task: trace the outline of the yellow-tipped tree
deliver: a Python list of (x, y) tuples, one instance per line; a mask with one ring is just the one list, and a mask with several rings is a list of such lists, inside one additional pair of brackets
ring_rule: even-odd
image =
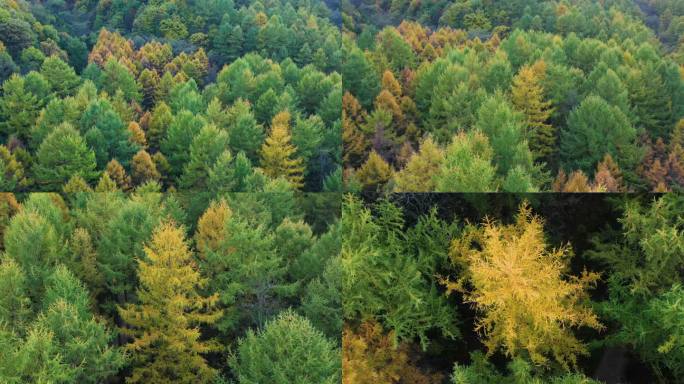
[(303, 185), (303, 176), (304, 168), (302, 159), (295, 156), (297, 150), (295, 146), (291, 144), (291, 138), (289, 126), (290, 118), (289, 112), (284, 111), (279, 113), (273, 118), (271, 131), (261, 149), (261, 164), (264, 174), (273, 178), (284, 177), (296, 188), (301, 188)]
[(527, 120), (530, 148), (537, 158), (548, 160), (555, 150), (556, 135), (555, 128), (547, 122), (553, 111), (551, 106), (551, 102), (544, 100), (544, 89), (541, 84), (541, 81), (545, 75), (546, 67), (544, 61), (539, 61), (533, 66), (527, 66), (523, 67), (513, 80), (512, 95), (512, 101), (516, 108), (525, 114)]
[(119, 310), (122, 319), (131, 328), (123, 328), (122, 332), (133, 337), (133, 341), (125, 346), (132, 356), (133, 369), (131, 376), (127, 378), (127, 383), (209, 383), (215, 378), (215, 370), (208, 365), (202, 355), (219, 349), (219, 345), (211, 341), (200, 341), (200, 324), (213, 324), (222, 314), (216, 307), (218, 296), (203, 297), (197, 292), (208, 283), (205, 278), (201, 277), (190, 250), (184, 238), (184, 230), (171, 222), (159, 224), (154, 232), (150, 244), (145, 247), (146, 258), (139, 261), (138, 277), (140, 282), (140, 287), (137, 292), (138, 304), (128, 304)]
[(221, 242), (225, 236), (224, 231), (225, 222), (232, 214), (232, 212), (224, 199), (217, 202), (212, 202), (209, 207), (200, 218), (197, 225), (197, 232), (195, 239), (200, 256), (202, 259), (206, 258), (206, 252), (217, 251)]

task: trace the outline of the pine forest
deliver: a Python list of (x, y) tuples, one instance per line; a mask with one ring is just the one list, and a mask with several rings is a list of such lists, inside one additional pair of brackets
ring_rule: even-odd
[(684, 384), (684, 0), (0, 0), (0, 384)]

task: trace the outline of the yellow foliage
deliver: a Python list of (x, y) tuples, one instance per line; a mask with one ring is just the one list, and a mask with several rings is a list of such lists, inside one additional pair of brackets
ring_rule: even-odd
[(115, 187), (117, 187), (125, 191), (130, 188), (131, 181), (130, 176), (127, 175), (125, 170), (121, 164), (115, 159), (112, 159), (107, 165), (105, 174), (108, 174), (109, 179), (115, 183)]
[(201, 257), (206, 257), (207, 251), (216, 251), (224, 235), (224, 225), (226, 221), (232, 214), (232, 213), (225, 200), (222, 199), (218, 202), (212, 202), (209, 207), (200, 218), (197, 225), (197, 232), (195, 237), (198, 251)]
[(342, 118), (343, 130), (342, 134), (344, 159), (345, 166), (354, 167), (358, 165), (362, 159), (369, 145), (369, 141), (362, 132), (360, 128), (365, 122), (366, 116), (365, 112), (356, 98), (348, 92), (344, 93), (342, 103)]
[(409, 160), (406, 166), (395, 175), (395, 192), (427, 192), (434, 191), (436, 187), (433, 178), (444, 159), (444, 151), (429, 137), (422, 142), (419, 152), (413, 155)]
[(140, 282), (140, 287), (137, 292), (138, 304), (129, 304), (118, 309), (122, 319), (131, 328), (121, 328), (122, 332), (133, 337), (133, 341), (124, 347), (132, 353), (133, 371), (127, 382), (132, 383), (207, 383), (212, 381), (216, 371), (208, 365), (201, 354), (219, 350), (219, 345), (211, 341), (200, 341), (200, 333), (199, 324), (213, 324), (223, 313), (215, 308), (219, 297), (215, 294), (209, 297), (200, 296), (197, 291), (206, 285), (207, 280), (201, 277), (191, 252), (184, 238), (184, 230), (170, 222), (160, 224), (154, 231), (151, 242), (144, 248), (146, 257), (139, 261), (138, 277)]
[(376, 188), (382, 186), (390, 180), (392, 176), (392, 170), (389, 164), (379, 155), (374, 151), (372, 151), (367, 160), (359, 169), (356, 175), (359, 181), (367, 188)]
[(404, 118), (402, 110), (396, 98), (390, 91), (383, 89), (378, 95), (375, 100), (375, 105), (376, 109), (383, 109), (392, 113), (393, 121), (402, 122)]
[(140, 185), (148, 181), (158, 181), (161, 177), (150, 155), (145, 150), (141, 149), (137, 154), (133, 156), (131, 165), (133, 181), (136, 185)]
[(130, 122), (128, 126), (128, 130), (130, 134), (129, 140), (134, 143), (138, 144), (140, 147), (145, 148), (147, 147), (147, 141), (144, 133), (140, 126), (137, 122)]
[(110, 177), (108, 172), (104, 172), (100, 178), (97, 185), (96, 184), (95, 192), (101, 193), (104, 192), (113, 192), (118, 190), (116, 183)]
[(551, 357), (566, 369), (575, 368), (577, 355), (587, 355), (586, 346), (571, 333), (571, 328), (585, 326), (599, 330), (603, 328), (595, 314), (584, 302), (587, 297), (586, 289), (594, 284), (599, 278), (598, 274), (584, 271), (580, 276), (568, 275), (568, 259), (572, 253), (569, 246), (550, 249), (545, 239), (542, 219), (534, 215), (526, 203), (522, 203), (514, 224), (506, 225), (487, 220), (480, 228), (470, 227), (465, 236), (453, 242), (450, 254), (455, 264), (465, 267), (466, 273), (460, 281), (446, 283), (450, 290), (462, 290), (466, 301), (472, 304), (480, 314), (476, 322), (476, 329), (481, 335), (490, 355), (500, 348), (506, 355), (514, 357), (527, 355), (534, 364), (547, 365)]
[(406, 344), (395, 345), (393, 333), (384, 334), (381, 326), (375, 322), (365, 322), (360, 325), (357, 333), (345, 326), (342, 339), (343, 351), (342, 367), (343, 371), (342, 384), (420, 384), (441, 383), (443, 378), (439, 375), (433, 375), (424, 373), (412, 364), (409, 357), (410, 349)]
[(396, 97), (400, 97), (402, 95), (402, 91), (401, 86), (394, 76), (390, 70), (385, 70), (382, 77), (382, 90), (386, 90)]
[(544, 78), (546, 70), (546, 65), (544, 61), (540, 60), (532, 66), (524, 66), (513, 80), (512, 95), (512, 101), (516, 108), (525, 114), (530, 135), (530, 148), (540, 157), (546, 157), (553, 153), (555, 149), (555, 131), (552, 125), (546, 123), (553, 112), (550, 102), (544, 101), (544, 90), (540, 82)]
[(295, 146), (291, 144), (291, 139), (289, 128), (290, 114), (284, 111), (279, 113), (273, 118), (271, 131), (261, 149), (261, 164), (264, 174), (272, 178), (284, 177), (296, 188), (301, 188), (303, 185), (303, 176), (304, 168), (302, 159), (295, 156), (297, 150)]

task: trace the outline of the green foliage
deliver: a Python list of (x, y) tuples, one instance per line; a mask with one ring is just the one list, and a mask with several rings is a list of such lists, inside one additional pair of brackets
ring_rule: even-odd
[[(499, 180), (480, 184), (481, 191), (535, 191), (552, 189), (549, 175), (581, 171), (591, 177), (603, 157), (609, 153), (621, 167), (626, 189), (642, 190), (646, 186), (660, 190), (678, 189), (681, 182), (676, 175), (682, 165), (676, 154), (669, 161), (664, 154), (657, 165), (649, 158), (642, 164), (644, 140), (667, 142), (684, 110), (684, 84), (679, 56), (667, 54), (674, 48), (661, 45), (664, 32), (653, 23), (660, 17), (662, 25), (670, 25), (676, 13), (671, 5), (653, 4), (648, 11), (627, 0), (607, 3), (547, 1), (527, 1), (449, 2), (445, 0), (419, 3), (399, 0), (372, 3), (346, 2), (342, 5), (344, 37), (342, 47), (348, 60), (342, 67), (345, 91), (360, 101), (363, 108), (345, 110), (353, 124), (345, 124), (345, 168), (362, 172), (363, 160), (376, 150), (395, 171), (394, 180), (401, 191), (436, 191), (436, 184), (417, 179), (412, 180), (416, 185), (407, 185), (403, 168), (416, 165), (405, 160), (428, 134), (444, 148), (457, 133), (477, 129), (486, 136), (493, 150), (492, 162)], [(392, 73), (398, 81), (395, 100), (388, 98), (384, 83), (378, 88), (379, 74)], [(458, 182), (439, 191), (471, 192)], [(357, 125), (366, 131), (359, 134)]]
[(645, 205), (634, 201), (628, 202), (621, 220), (622, 232), (617, 241), (611, 241), (610, 233), (595, 240), (595, 249), (589, 254), (610, 268), (609, 289), (609, 300), (602, 302), (599, 308), (606, 316), (617, 323), (619, 327), (609, 340), (630, 345), (653, 367), (662, 382), (682, 375), (681, 332), (681, 309), (682, 292), (681, 285), (682, 263), (681, 254), (684, 241), (681, 232), (682, 221), (680, 213), (683, 201), (679, 196), (667, 194)]
[(340, 353), (335, 344), (314, 328), (308, 320), (290, 311), (284, 311), (273, 320), (265, 324), (263, 330), (256, 332), (250, 330), (244, 338), (239, 340), (235, 355), (229, 362), (240, 384), (252, 384), (268, 382), (276, 384), (295, 383), (308, 383), (313, 382), (325, 384), (331, 384), (338, 383), (341, 377), (340, 366)]
[(97, 165), (95, 153), (87, 146), (85, 141), (75, 129), (69, 123), (64, 123), (51, 132), (40, 145), (36, 154), (36, 161), (33, 171), (39, 188), (46, 190), (55, 190), (69, 180), (72, 176), (77, 175), (88, 181), (94, 180), (98, 174), (96, 170)]
[[(203, 256), (200, 265), (204, 274), (209, 278), (208, 291), (219, 295), (220, 302), (225, 309), (223, 316), (216, 325), (226, 335), (234, 334), (235, 330), (248, 326), (262, 326), (266, 320), (284, 307), (285, 299), (294, 294), (296, 285), (286, 281), (286, 261), (281, 253), (276, 252), (273, 235), (263, 224), (250, 222), (234, 214), (222, 215), (215, 243), (203, 250)], [(218, 207), (210, 207), (204, 216), (217, 214)], [(200, 234), (207, 230), (204, 226), (199, 227)]]
[(567, 130), (561, 131), (561, 158), (566, 169), (580, 169), (587, 173), (591, 173), (596, 164), (600, 161), (605, 154), (609, 154), (614, 158), (624, 167), (629, 167), (635, 164), (638, 152), (634, 142), (637, 133), (623, 112), (617, 107), (610, 105), (599, 96), (589, 96), (569, 116)]
[(70, 66), (55, 56), (51, 56), (44, 61), (41, 67), (40, 72), (45, 78), (49, 84), (52, 91), (56, 93), (56, 95), (62, 97), (71, 95), (79, 84), (80, 80), (78, 76)]
[[(435, 216), (430, 216), (415, 229), (407, 232), (403, 230), (404, 220), (398, 208), (386, 201), (375, 208), (379, 211), (377, 218), (372, 217), (371, 212), (356, 198), (347, 195), (343, 208), (341, 224), (342, 239), (342, 275), (343, 315), (345, 319), (364, 318), (376, 318), (387, 329), (394, 331), (397, 339), (406, 341), (418, 336), (424, 348), (429, 342), (427, 334), (430, 330), (437, 329), (446, 337), (458, 337), (458, 330), (455, 326), (456, 322), (451, 309), (443, 296), (438, 293), (436, 284), (430, 280), (438, 265), (445, 260), (448, 234), (454, 229), (441, 224)], [(438, 241), (426, 244), (418, 241), (424, 233), (420, 230), (428, 227), (438, 231), (436, 237)]]
[(104, 168), (111, 159), (117, 159), (122, 165), (127, 166), (131, 158), (138, 151), (138, 145), (130, 140), (130, 134), (123, 122), (120, 116), (115, 110), (112, 104), (106, 100), (93, 100), (87, 107), (83, 113), (79, 122), (80, 130), (83, 132), (87, 142), (94, 151), (97, 158), (99, 168)]
[(488, 383), (517, 384), (535, 384), (540, 383), (563, 384), (598, 384), (599, 382), (591, 379), (579, 373), (569, 373), (558, 376), (554, 376), (546, 377), (534, 374), (532, 366), (527, 362), (521, 359), (516, 359), (510, 362), (507, 368), (510, 373), (506, 375), (499, 373), (493, 365), (487, 361), (482, 353), (478, 352), (473, 352), (470, 357), (472, 362), (467, 366), (456, 364), (450, 380), (454, 384), (484, 384)]

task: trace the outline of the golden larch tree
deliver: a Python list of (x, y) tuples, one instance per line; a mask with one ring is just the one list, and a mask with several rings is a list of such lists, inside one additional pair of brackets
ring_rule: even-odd
[(133, 337), (133, 341), (124, 347), (131, 353), (133, 369), (127, 383), (209, 383), (215, 378), (215, 370), (209, 366), (202, 355), (220, 349), (219, 345), (213, 341), (200, 341), (200, 324), (213, 324), (223, 313), (216, 309), (218, 296), (203, 297), (197, 292), (207, 284), (207, 280), (201, 276), (190, 250), (184, 238), (184, 230), (170, 221), (159, 225), (154, 231), (151, 242), (144, 248), (146, 257), (138, 262), (139, 288), (137, 292), (138, 303), (119, 307), (120, 316), (128, 327), (122, 328), (122, 332)]
[(572, 328), (584, 326), (599, 330), (603, 328), (597, 317), (586, 303), (588, 287), (594, 285), (599, 278), (598, 274), (584, 271), (580, 276), (568, 275), (570, 251), (569, 245), (551, 249), (545, 239), (542, 219), (534, 215), (526, 202), (520, 206), (514, 224), (506, 225), (488, 220), (480, 227), (469, 226), (463, 236), (453, 242), (450, 254), (455, 265), (465, 267), (463, 277), (455, 282), (447, 282), (448, 289), (463, 291), (466, 302), (471, 303), (479, 314), (476, 323), (476, 329), (481, 335), (490, 355), (500, 349), (509, 357), (528, 357), (534, 364), (547, 365), (551, 357), (566, 369), (575, 368), (577, 356), (588, 354), (585, 345), (573, 335)]
[(131, 178), (127, 175), (125, 170), (121, 164), (115, 159), (109, 161), (106, 167), (106, 174), (108, 174), (110, 180), (114, 182), (118, 188), (125, 191), (131, 188)]
[(389, 70), (385, 70), (382, 77), (381, 84), (383, 90), (386, 90), (396, 97), (398, 98), (402, 96), (402, 89), (400, 84), (395, 77), (393, 73)]
[(367, 189), (380, 189), (392, 178), (393, 172), (391, 167), (374, 149), (369, 155), (367, 161), (358, 169), (356, 176), (359, 182)]
[(434, 176), (438, 171), (444, 159), (444, 151), (433, 141), (431, 137), (427, 137), (421, 144), (419, 151), (411, 156), (406, 166), (395, 175), (395, 192), (427, 192), (434, 191), (436, 187)]
[(610, 154), (606, 154), (601, 162), (598, 163), (596, 172), (594, 178), (595, 189), (603, 190), (612, 193), (624, 191), (624, 187), (622, 174), (616, 162), (615, 162)]
[(547, 122), (553, 111), (551, 107), (551, 102), (544, 100), (544, 89), (541, 83), (545, 75), (546, 67), (544, 61), (539, 61), (533, 66), (523, 66), (513, 80), (512, 93), (512, 101), (515, 107), (526, 115), (530, 147), (537, 158), (546, 159), (554, 153), (555, 149), (556, 135), (555, 128)]
[(103, 172), (95, 188), (95, 192), (101, 193), (104, 192), (114, 192), (118, 190), (117, 184), (113, 181), (107, 172)]
[(392, 331), (385, 333), (379, 323), (372, 321), (366, 321), (359, 325), (356, 331), (349, 326), (344, 327), (342, 339), (343, 352), (342, 365), (342, 384), (399, 384), (403, 383), (420, 384), (440, 383), (444, 380), (440, 375), (427, 373), (418, 368), (410, 358), (413, 352), (408, 344), (404, 343), (396, 344), (394, 340), (394, 335)]
[(130, 134), (129, 140), (134, 143), (138, 145), (142, 148), (147, 148), (147, 142), (144, 131), (141, 129), (140, 125), (136, 122), (130, 122), (128, 126), (128, 130)]
[(205, 259), (207, 252), (217, 251), (221, 242), (225, 236), (224, 228), (226, 221), (233, 214), (225, 200), (221, 199), (220, 201), (211, 203), (209, 207), (203, 214), (198, 221), (197, 226), (197, 231), (195, 239), (200, 256)]
[(366, 113), (356, 98), (348, 92), (344, 93), (342, 103), (342, 120), (343, 130), (342, 134), (343, 146), (343, 159), (345, 167), (354, 168), (358, 166), (363, 161), (363, 157), (370, 145), (370, 141), (361, 129), (367, 118)]
[(133, 156), (131, 165), (133, 181), (136, 185), (140, 185), (148, 181), (158, 181), (161, 177), (151, 156), (145, 150), (141, 149), (137, 154)]
[(289, 181), (295, 188), (301, 188), (303, 185), (303, 177), (304, 169), (303, 160), (295, 155), (297, 150), (291, 142), (291, 138), (289, 125), (291, 116), (289, 112), (284, 111), (279, 113), (273, 118), (272, 123), (271, 131), (261, 149), (261, 164), (264, 174), (273, 178), (283, 177)]

